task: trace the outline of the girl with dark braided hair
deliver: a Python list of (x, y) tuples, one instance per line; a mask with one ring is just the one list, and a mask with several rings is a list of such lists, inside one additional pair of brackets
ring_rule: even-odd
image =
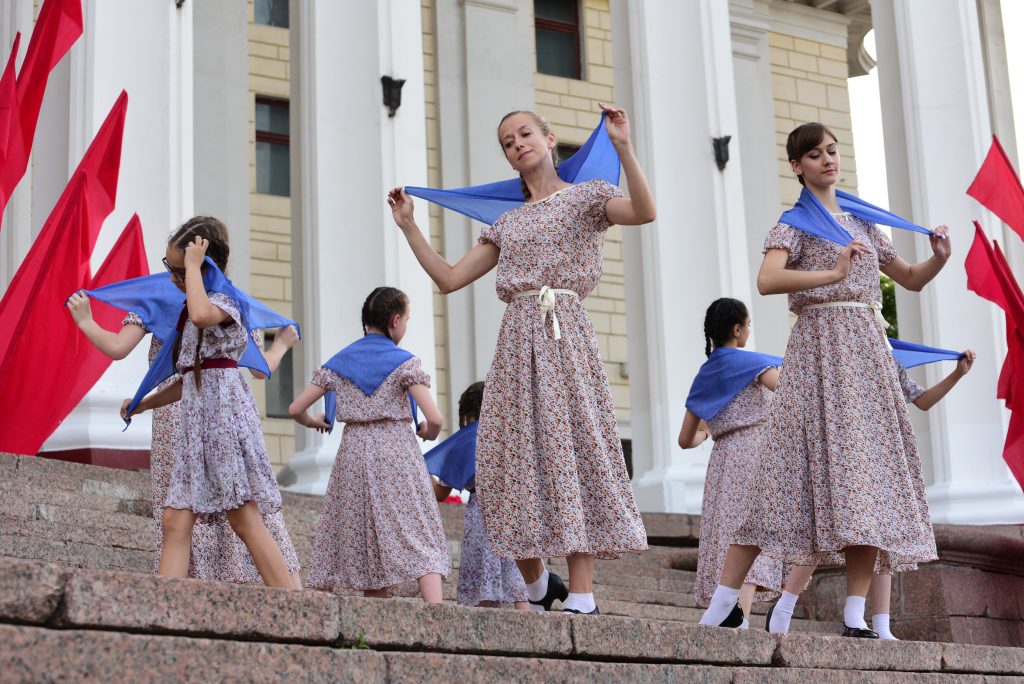
[[(250, 339), (239, 301), (221, 292), (207, 292), (203, 278), (206, 255), (223, 271), (227, 266), (229, 251), (227, 229), (213, 217), (195, 217), (170, 236), (164, 261), (174, 283), (186, 293), (186, 305), (179, 323), (180, 332), (175, 343), (174, 362), (181, 379), (143, 399), (133, 413), (181, 402), (181, 424), (175, 444), (174, 462), (162, 516), (163, 543), (158, 574), (183, 578), (189, 574), (193, 531), (197, 521), (216, 522), (222, 515), (245, 545), (262, 580), (270, 587), (297, 588), (298, 562), (282, 521), (276, 539), (266, 521), (280, 515), (281, 499), (272, 468), (267, 457), (258, 410), (250, 390), (238, 370), (238, 363)], [(129, 403), (127, 399), (121, 413), (125, 416)]]
[[(743, 350), (750, 335), (751, 321), (746, 305), (737, 299), (723, 298), (713, 302), (707, 310), (704, 323), (705, 351), (708, 360), (701, 368), (691, 390), (678, 442), (683, 449), (695, 448), (711, 436), (714, 440), (705, 482), (701, 516), (701, 534), (694, 597), (698, 605), (707, 605), (717, 584), (733, 530), (740, 524), (747, 500), (754, 494), (750, 489), (758, 443), (772, 394), (777, 385), (779, 360)], [(782, 588), (783, 568), (782, 562), (762, 556), (745, 577), (739, 601), (742, 610), (741, 627), (747, 627), (752, 602), (771, 600)]]
[[(292, 402), (288, 413), (303, 426), (320, 430), (330, 429), (335, 419), (345, 423), (342, 441), (333, 466), (315, 536), (307, 585), (325, 591), (361, 591), (364, 596), (386, 598), (415, 580), (425, 603), (439, 603), (442, 599), (442, 578), (451, 572), (451, 560), (433, 490), (416, 437), (435, 440), (442, 427), (442, 417), (430, 393), (430, 379), (417, 357), (397, 346), (405, 335), (409, 318), (409, 298), (399, 289), (379, 286), (366, 299), (362, 308), (363, 337), (340, 351), (313, 374), (312, 383)], [(336, 412), (328, 421), (323, 413), (311, 418), (306, 410), (331, 391), (336, 395)], [(416, 419), (417, 405), (426, 418), (413, 430), (409, 424)]]

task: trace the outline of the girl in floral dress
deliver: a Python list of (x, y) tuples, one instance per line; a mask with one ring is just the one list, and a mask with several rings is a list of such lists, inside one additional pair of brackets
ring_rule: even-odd
[[(412, 199), (399, 187), (388, 194), (393, 216), (422, 267), (444, 294), (459, 290), (497, 266), (497, 296), (507, 304), (486, 386), (477, 446), (477, 481), (488, 544), (499, 557), (516, 559), (534, 608), (548, 610), (560, 599), (568, 613), (596, 614), (592, 583), (594, 559), (646, 549), (646, 535), (627, 474), (615, 421), (613, 404), (594, 329), (582, 301), (596, 286), (601, 274), (604, 235), (610, 224), (637, 225), (655, 220), (655, 201), (633, 150), (625, 111), (604, 105), (606, 130), (620, 157), (631, 197), (625, 198), (620, 190), (599, 179), (571, 186), (556, 175), (555, 137), (544, 120), (532, 112), (510, 112), (499, 124), (498, 141), (509, 163), (521, 176), (526, 204), (503, 214), (481, 234), (478, 244), (452, 266), (431, 247), (414, 220)], [(543, 566), (544, 557), (567, 557), (570, 588)]]
[[(513, 604), (516, 609), (529, 609), (528, 597), (523, 579), (513, 560), (499, 558), (488, 547), (485, 535), (479, 496), (472, 479), (464, 488), (471, 492), (464, 513), (464, 530), (460, 558), (457, 603), (467, 606), (495, 607), (504, 604)], [(484, 394), (485, 383), (478, 381), (465, 390), (459, 400), (459, 426), (463, 429), (478, 421)], [(450, 494), (453, 488), (442, 481), (433, 483), (437, 501), (444, 501)]]
[(898, 371), (876, 313), (880, 308), (879, 269), (906, 289), (919, 290), (942, 269), (951, 252), (945, 226), (937, 228), (931, 238), (933, 257), (913, 266), (897, 256), (890, 239), (875, 225), (840, 211), (835, 191), (840, 162), (836, 137), (822, 124), (806, 124), (792, 131), (786, 145), (792, 168), (804, 185), (854, 238), (846, 247), (781, 223), (771, 230), (765, 242), (765, 257), (757, 281), (761, 294), (788, 293), (790, 310), (799, 316), (791, 333), (778, 386), (760, 444), (753, 488), (759, 495), (748, 499), (747, 511), (727, 553), (722, 578), (700, 623), (738, 627), (743, 617), (736, 601), (744, 578), (760, 552), (795, 565), (846, 564), (847, 588), (844, 636), (877, 638), (864, 621), (865, 600), (874, 570), (890, 575), (896, 567), (935, 560), (936, 553), (919, 455), (898, 378)]
[[(281, 498), (265, 449), (258, 411), (250, 390), (237, 369), (237, 362), (249, 342), (238, 302), (223, 293), (207, 292), (202, 279), (206, 252), (222, 270), (226, 268), (229, 250), (226, 230), (218, 220), (197, 216), (173, 234), (168, 244), (165, 260), (173, 281), (185, 291), (187, 314), (183, 319), (174, 362), (182, 380), (172, 382), (140, 401), (132, 415), (180, 401), (180, 427), (174, 435), (174, 459), (162, 514), (163, 539), (158, 574), (185, 578), (191, 567), (192, 532), (198, 517), (210, 522), (222, 514), (247, 549), (262, 580), (270, 587), (297, 588), (298, 563), (282, 521), (276, 540), (266, 521), (280, 515)], [(217, 565), (231, 563), (230, 554), (218, 554)], [(216, 552), (222, 549), (217, 543), (207, 547)], [(128, 399), (121, 411), (127, 417)]]
[[(440, 516), (416, 435), (426, 440), (437, 439), (443, 420), (429, 392), (430, 376), (422, 369), (420, 359), (397, 347), (406, 332), (410, 308), (405, 294), (396, 288), (382, 287), (373, 291), (364, 303), (362, 313), (364, 337), (341, 351), (314, 373), (311, 385), (297, 397), (288, 410), (295, 420), (306, 427), (323, 430), (330, 428), (322, 413), (314, 418), (305, 412), (329, 391), (337, 394), (336, 418), (345, 424), (342, 442), (332, 469), (315, 537), (307, 585), (325, 591), (362, 591), (366, 597), (389, 597), (392, 588), (415, 579), (425, 602), (438, 604), (442, 599), (442, 578), (451, 572), (451, 560)], [(414, 431), (410, 425), (415, 411), (410, 408), (410, 396), (426, 417)]]
[[(758, 444), (773, 392), (778, 382), (777, 360), (763, 355), (741, 351), (750, 335), (750, 319), (747, 307), (739, 300), (724, 298), (711, 303), (706, 313), (704, 329), (708, 362), (695, 380), (678, 440), (679, 446), (685, 449), (698, 447), (709, 437), (715, 439), (706, 474), (701, 516), (701, 529), (697, 573), (693, 594), (697, 605), (707, 605), (717, 584), (732, 534), (742, 520), (745, 501), (754, 494), (750, 488)], [(783, 582), (783, 563), (777, 559), (761, 555), (745, 577), (739, 600), (744, 616), (743, 628), (747, 627), (752, 601), (769, 601), (780, 593)], [(727, 398), (715, 396), (714, 408), (707, 408), (698, 402), (700, 391), (704, 389), (705, 373), (713, 367), (719, 372), (709, 372), (706, 379), (716, 386), (708, 389), (713, 393), (739, 391), (720, 407)], [(731, 387), (722, 381), (726, 375), (735, 379)]]

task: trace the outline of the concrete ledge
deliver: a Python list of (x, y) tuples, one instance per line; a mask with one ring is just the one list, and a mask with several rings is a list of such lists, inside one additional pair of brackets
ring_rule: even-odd
[(778, 665), (793, 668), (816, 668), (838, 670), (863, 670), (913, 672), (936, 672), (942, 670), (942, 645), (936, 643), (907, 641), (897, 642), (844, 638), (840, 636), (830, 637), (790, 634), (779, 639), (779, 646), (774, 659)]
[(942, 644), (942, 670), (951, 672), (1024, 675), (1024, 648), (1013, 648), (963, 644), (948, 644)]
[(69, 571), (56, 565), (4, 558), (0, 560), (0, 620), (7, 622), (45, 624), (55, 612), (60, 602)]

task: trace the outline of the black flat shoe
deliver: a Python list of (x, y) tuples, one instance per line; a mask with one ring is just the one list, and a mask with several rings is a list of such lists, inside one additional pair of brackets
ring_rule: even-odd
[(569, 592), (561, 578), (557, 574), (549, 572), (549, 578), (547, 591), (544, 597), (541, 601), (528, 601), (533, 605), (542, 606), (545, 611), (550, 611), (554, 601), (558, 600), (564, 603), (568, 597)]
[(599, 608), (596, 605), (594, 610), (587, 613), (584, 613), (576, 609), (568, 608), (563, 609), (563, 613), (573, 614), (588, 615), (596, 615), (600, 614)]
[(843, 637), (847, 637), (871, 639), (880, 639), (879, 635), (875, 632), (869, 629), (863, 628), (853, 628), (849, 627), (844, 624), (844, 630), (842, 634)]
[(723, 622), (718, 626), (730, 628), (737, 628), (742, 625), (744, 618), (743, 612), (738, 602), (737, 602), (733, 609)]
[(771, 617), (776, 606), (777, 602), (774, 602), (769, 608), (766, 614), (765, 621), (765, 627), (766, 631), (770, 632)]

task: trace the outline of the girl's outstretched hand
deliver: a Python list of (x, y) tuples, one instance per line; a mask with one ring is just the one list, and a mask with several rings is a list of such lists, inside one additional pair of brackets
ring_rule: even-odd
[(326, 433), (331, 427), (326, 421), (326, 417), (324, 412), (320, 412), (308, 422), (308, 426), (315, 429), (321, 433)]
[(83, 323), (92, 319), (91, 308), (89, 298), (83, 291), (79, 291), (71, 295), (66, 304), (75, 324), (80, 326)]
[(209, 243), (207, 239), (197, 235), (192, 242), (187, 245), (185, 250), (184, 263), (186, 270), (190, 268), (202, 268)]
[(867, 245), (859, 241), (854, 241), (849, 244), (840, 252), (835, 268), (838, 278), (837, 282), (845, 279), (849, 274), (852, 267), (852, 261), (868, 251)]
[(123, 401), (120, 412), (121, 418), (126, 421), (131, 417), (127, 412), (132, 400), (128, 398)]
[(298, 334), (294, 326), (289, 325), (279, 329), (275, 335), (274, 340), (274, 344), (279, 342), (282, 344), (288, 349), (290, 349), (298, 342), (299, 338)]
[(628, 117), (624, 109), (601, 103), (599, 103), (601, 110), (607, 114), (605, 125), (609, 138), (614, 145), (627, 145), (630, 141), (630, 130)]
[(949, 228), (943, 224), (934, 229), (932, 234), (929, 239), (933, 254), (944, 261), (949, 259), (951, 252), (951, 246), (949, 236)]
[(412, 198), (406, 193), (402, 187), (396, 187), (388, 193), (387, 201), (392, 211), (393, 218), (399, 227), (405, 229), (411, 227), (414, 223), (414, 208)]
[(961, 377), (969, 373), (972, 368), (973, 364), (976, 359), (976, 354), (971, 348), (963, 351), (964, 357), (958, 361), (956, 371)]

